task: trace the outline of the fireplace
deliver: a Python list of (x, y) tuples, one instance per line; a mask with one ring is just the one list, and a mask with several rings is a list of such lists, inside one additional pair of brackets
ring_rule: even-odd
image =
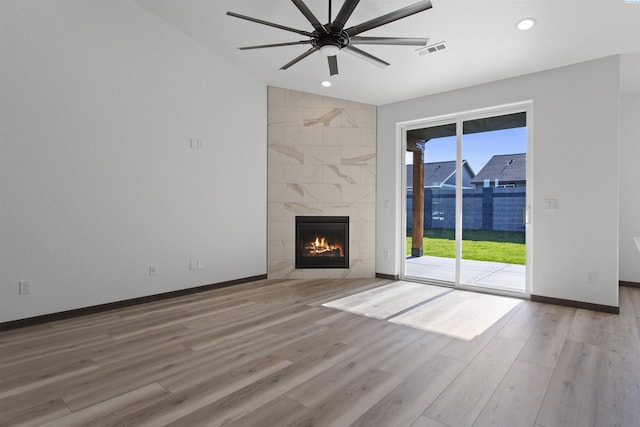
[(316, 268), (349, 268), (349, 216), (296, 216), (296, 252), (295, 269)]

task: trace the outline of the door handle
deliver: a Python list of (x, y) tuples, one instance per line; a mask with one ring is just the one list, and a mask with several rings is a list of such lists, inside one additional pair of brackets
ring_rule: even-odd
[(527, 207), (523, 209), (523, 224), (526, 225), (530, 224), (530, 207)]

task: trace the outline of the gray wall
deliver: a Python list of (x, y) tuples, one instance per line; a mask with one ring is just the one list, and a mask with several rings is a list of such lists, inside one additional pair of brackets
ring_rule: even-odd
[(621, 125), (620, 148), (620, 239), (619, 243), (620, 259), (620, 280), (640, 283), (640, 252), (636, 246), (633, 238), (640, 235), (640, 197), (638, 196), (640, 187), (640, 119), (640, 94), (631, 94), (621, 98)]
[[(528, 152), (533, 168), (527, 167), (528, 177), (527, 181), (531, 196), (532, 240), (528, 240), (530, 266), (528, 270), (532, 294), (613, 306), (618, 306), (618, 182), (619, 80), (620, 58), (616, 56), (459, 90), (378, 107), (377, 229), (376, 271), (385, 274), (399, 274), (403, 251), (401, 221), (402, 190), (401, 173), (404, 155), (398, 135), (399, 123), (528, 101), (532, 102), (532, 147)], [(558, 210), (545, 210), (545, 199), (557, 199)], [(588, 272), (596, 273), (595, 283), (587, 283)], [(600, 194), (597, 204), (593, 199), (593, 192)], [(599, 171), (595, 175), (583, 171)]]
[[(0, 149), (0, 322), (258, 275), (266, 273), (266, 87), (131, 1), (2, 1), (0, 33), (0, 118), (2, 131)], [(20, 279), (32, 281), (31, 295), (17, 295)], [(189, 139), (201, 139), (202, 149), (190, 149)], [(200, 260), (201, 270), (190, 270), (190, 260)], [(149, 276), (150, 265), (157, 265), (157, 276)]]

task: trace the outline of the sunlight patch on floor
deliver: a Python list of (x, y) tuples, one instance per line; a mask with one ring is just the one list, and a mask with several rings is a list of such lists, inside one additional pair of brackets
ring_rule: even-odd
[(377, 288), (362, 292), (323, 304), (323, 306), (341, 310), (374, 318), (381, 319), (385, 319), (395, 314), (442, 294), (451, 290), (442, 287), (399, 281)]
[(378, 319), (385, 319), (394, 323), (465, 340), (470, 340), (481, 334), (522, 302), (520, 299), (463, 291), (437, 286), (401, 281), (365, 291), (322, 304), (323, 306)]
[(454, 291), (433, 300), (408, 312), (393, 318), (391, 322), (450, 336), (465, 340), (470, 340), (481, 334), (519, 304), (523, 301), (513, 298), (461, 291)]

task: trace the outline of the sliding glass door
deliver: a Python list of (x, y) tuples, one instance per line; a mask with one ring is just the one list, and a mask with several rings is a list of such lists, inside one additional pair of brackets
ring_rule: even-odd
[(459, 287), (478, 287), (507, 292), (526, 293), (527, 236), (528, 232), (527, 153), (529, 142), (527, 131), (527, 108), (472, 115), (462, 115), (447, 120), (416, 125), (406, 129), (406, 196), (404, 278)]
[(456, 281), (456, 265), (455, 260), (456, 250), (455, 233), (456, 211), (456, 187), (457, 183), (456, 162), (456, 123), (447, 123), (414, 130), (408, 133), (406, 162), (407, 178), (407, 239), (406, 276), (426, 279), (433, 282), (452, 283)]

